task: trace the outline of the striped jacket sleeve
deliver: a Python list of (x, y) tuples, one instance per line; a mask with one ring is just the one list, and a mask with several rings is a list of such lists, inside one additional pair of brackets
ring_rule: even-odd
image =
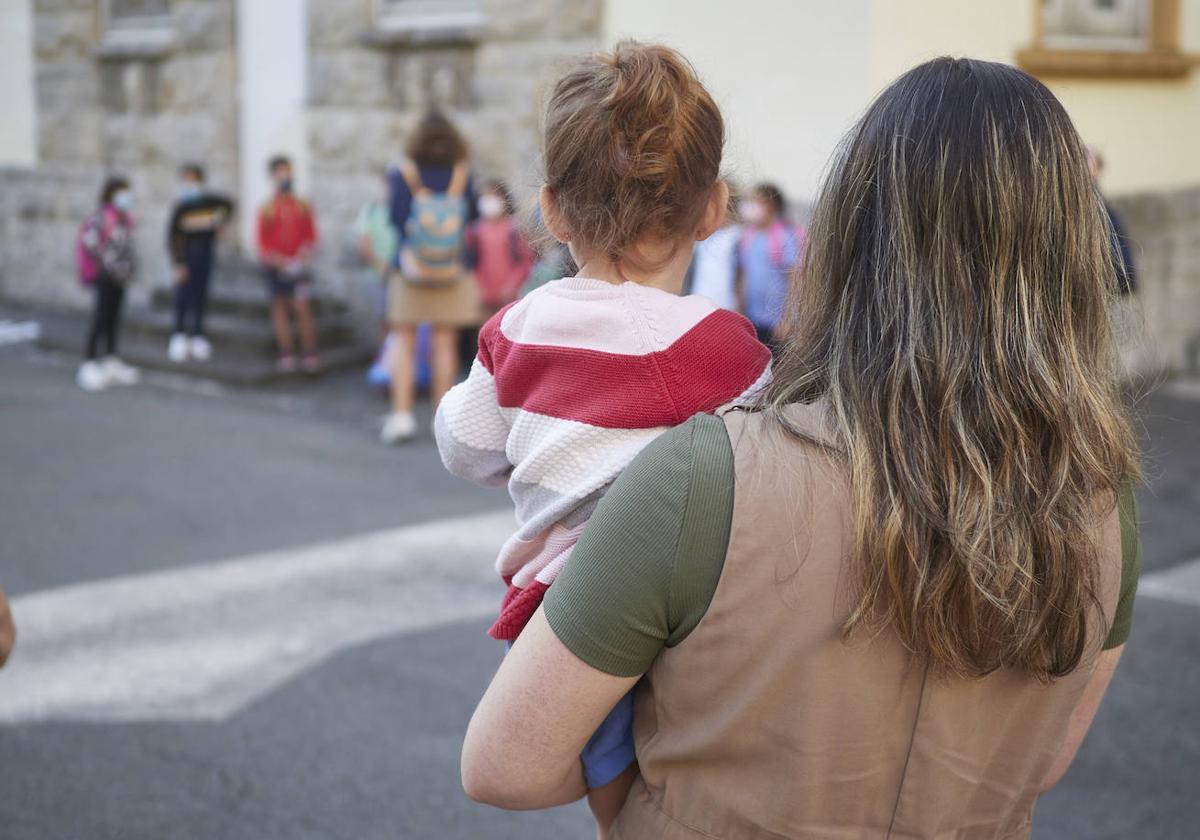
[(491, 356), (484, 344), (488, 331), (486, 327), (481, 333), (480, 353), (473, 364), (467, 379), (450, 390), (442, 400), (435, 417), (434, 433), (443, 464), (452, 474), (484, 486), (498, 486), (506, 482), (513, 468), (505, 453), (510, 427), (498, 404), (494, 376), (487, 363)]

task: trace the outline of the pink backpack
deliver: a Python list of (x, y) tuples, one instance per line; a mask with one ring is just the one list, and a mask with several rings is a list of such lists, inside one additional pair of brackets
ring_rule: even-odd
[[(77, 234), (75, 246), (75, 254), (78, 280), (85, 288), (94, 285), (99, 272), (99, 258), (95, 250), (102, 238), (103, 229), (97, 230), (100, 226), (100, 213), (96, 213), (87, 217), (81, 225)], [(95, 230), (96, 245), (90, 247), (88, 241), (93, 235)]]

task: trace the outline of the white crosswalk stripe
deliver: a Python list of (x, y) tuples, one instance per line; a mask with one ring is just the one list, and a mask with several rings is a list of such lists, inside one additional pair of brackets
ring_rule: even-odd
[(0, 347), (16, 344), (36, 341), (41, 336), (41, 325), (35, 321), (18, 321), (7, 319), (0, 319)]
[(1160, 600), (1200, 607), (1200, 558), (1192, 561), (1180, 564), (1161, 571), (1144, 575), (1139, 582), (1138, 591), (1139, 595)]
[(195, 566), (79, 584), (14, 598), (12, 604), (20, 636), (12, 658), (0, 677), (0, 724), (44, 720), (220, 720), (342, 649), (376, 639), (491, 614), (498, 609), (502, 588), (491, 565), (498, 547), (513, 529), (513, 515), (507, 512), (433, 522), (292, 550), (283, 550)]

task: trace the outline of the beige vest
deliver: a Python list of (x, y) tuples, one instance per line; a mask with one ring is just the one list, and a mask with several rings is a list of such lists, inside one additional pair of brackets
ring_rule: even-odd
[[(1036, 793), (1065, 735), (1068, 718), (1088, 679), (1116, 605), (1120, 581), (1120, 535), (1116, 510), (1103, 525), (1100, 600), (1105, 615), (1092, 622), (1094, 639), (1079, 670), (1048, 685), (1016, 672), (1001, 672), (977, 681), (949, 681), (929, 675), (886, 631), (872, 641), (841, 641), (840, 628), (848, 610), (841, 580), (853, 571), (847, 560), (847, 489), (842, 475), (811, 446), (784, 437), (758, 415), (734, 413), (726, 417), (735, 456), (736, 488), (730, 544), (722, 575), (706, 615), (682, 643), (661, 653), (637, 691), (635, 738), (641, 773), (612, 834), (621, 840), (669, 838), (1027, 838)], [(796, 407), (796, 419), (818, 432), (816, 409)]]

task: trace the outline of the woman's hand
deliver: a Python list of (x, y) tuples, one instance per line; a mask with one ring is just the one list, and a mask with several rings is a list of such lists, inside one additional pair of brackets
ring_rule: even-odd
[(0, 667), (5, 663), (15, 643), (16, 631), (8, 601), (3, 591), (0, 589)]
[(539, 809), (576, 801), (587, 793), (579, 756), (587, 741), (616, 704), (637, 681), (638, 677), (615, 677), (586, 665), (559, 641), (540, 607), (498, 670), (470, 722), (463, 747), (461, 768), (464, 790), (473, 800), (509, 809)]

